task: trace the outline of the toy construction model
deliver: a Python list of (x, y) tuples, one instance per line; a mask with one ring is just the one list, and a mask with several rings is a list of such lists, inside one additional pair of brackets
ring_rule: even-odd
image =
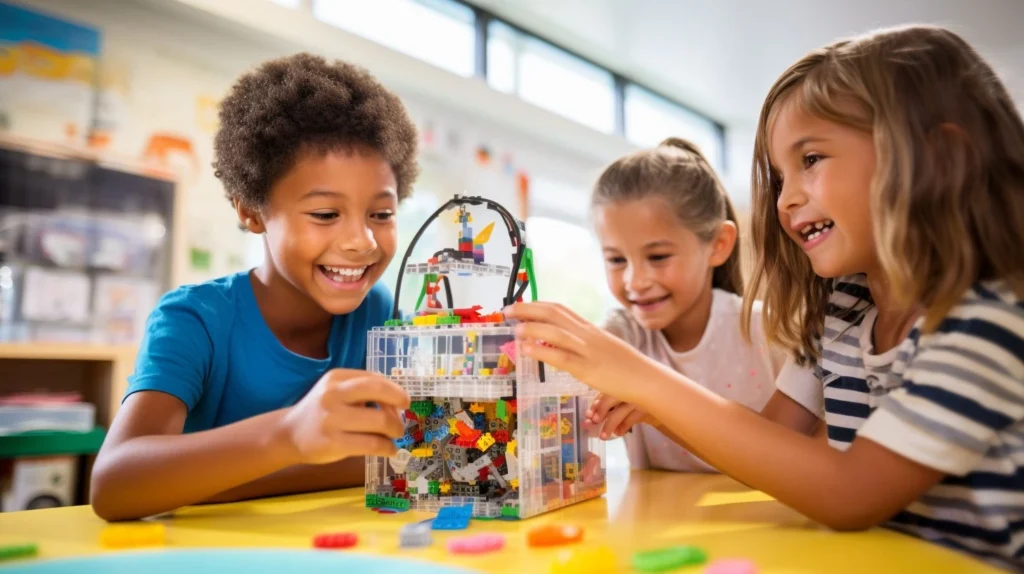
[[(369, 457), (366, 476), (366, 506), (404, 508), (435, 512), (444, 507), (472, 508), (472, 516), (524, 518), (604, 494), (603, 443), (584, 429), (585, 414), (594, 392), (567, 374), (518, 354), (513, 329), (500, 312), (484, 313), (481, 306), (454, 308), (449, 275), (508, 277), (509, 283), (501, 301), (506, 305), (521, 300), (528, 286), (536, 299), (531, 253), (525, 242), (525, 226), (499, 204), (481, 197), (454, 197), (427, 219), (410, 244), (400, 267), (392, 319), (369, 334), (367, 369), (389, 377), (408, 391), (414, 401), (405, 415), (406, 435), (396, 441), (400, 451), (392, 458)], [(439, 215), (455, 209), (460, 230), (457, 249), (442, 249), (425, 263), (409, 265), (408, 260), (420, 236)], [(511, 267), (484, 263), (484, 248), (494, 229), (493, 222), (473, 237), (471, 206), (483, 206), (497, 214), (507, 229), (512, 247)], [(414, 314), (403, 319), (398, 307), (403, 273), (423, 275), (423, 284)]]

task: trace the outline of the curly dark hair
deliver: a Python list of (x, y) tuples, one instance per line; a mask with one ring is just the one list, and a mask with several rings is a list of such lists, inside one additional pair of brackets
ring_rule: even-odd
[(215, 160), (213, 164), (215, 175), (222, 181), (229, 201), (253, 207), (265, 206), (271, 186), (295, 163), (298, 154), (306, 149), (324, 152), (346, 147), (370, 149), (382, 156), (392, 168), (397, 184), (397, 193), (400, 200), (408, 197), (419, 170), (417, 162), (417, 131), (400, 99), (382, 85), (364, 68), (341, 61), (328, 62), (324, 58), (306, 53), (269, 61), (238, 79), (220, 106), (220, 126), (214, 141)]

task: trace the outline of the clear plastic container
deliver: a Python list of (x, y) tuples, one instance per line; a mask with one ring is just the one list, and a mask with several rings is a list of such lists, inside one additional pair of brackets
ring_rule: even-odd
[(89, 432), (95, 427), (95, 405), (88, 403), (31, 406), (23, 405), (0, 405), (0, 435), (7, 435), (16, 434), (28, 431), (47, 430), (53, 430), (77, 432)]

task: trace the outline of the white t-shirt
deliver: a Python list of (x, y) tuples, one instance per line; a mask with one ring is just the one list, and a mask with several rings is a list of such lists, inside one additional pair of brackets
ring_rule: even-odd
[[(764, 336), (759, 305), (755, 305), (751, 327), (751, 344), (744, 340), (741, 330), (742, 297), (715, 288), (708, 324), (700, 341), (693, 349), (682, 353), (673, 351), (662, 332), (646, 330), (624, 309), (612, 311), (604, 327), (649, 357), (666, 365), (719, 395), (759, 412), (774, 392), (776, 376), (785, 360), (785, 353), (769, 347)], [(648, 424), (638, 424), (624, 437), (632, 468), (698, 472), (718, 471)]]

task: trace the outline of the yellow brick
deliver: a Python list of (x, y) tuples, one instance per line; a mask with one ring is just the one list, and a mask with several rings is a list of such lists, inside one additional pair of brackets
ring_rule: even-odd
[(517, 440), (513, 439), (508, 442), (506, 450), (508, 454), (516, 455)]
[(445, 369), (444, 369), (438, 368), (440, 369), (436, 369), (435, 374), (438, 376), (444, 376), (446, 373)]
[(491, 376), (492, 372), (492, 370), (488, 368), (481, 368), (479, 372), (481, 376)]
[(476, 447), (482, 452), (487, 450), (495, 444), (495, 440), (490, 433), (485, 433), (477, 440)]

